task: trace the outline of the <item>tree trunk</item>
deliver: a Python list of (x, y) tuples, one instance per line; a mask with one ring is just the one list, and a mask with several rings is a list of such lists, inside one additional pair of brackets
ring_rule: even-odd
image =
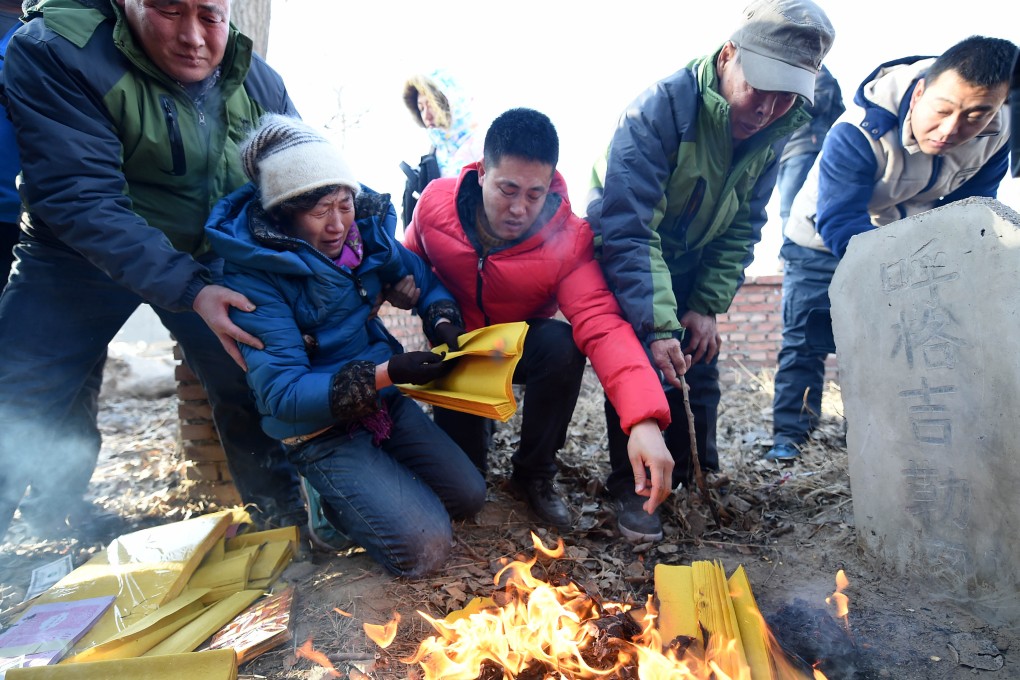
[(269, 34), (271, 14), (271, 0), (235, 0), (231, 5), (231, 21), (240, 31), (252, 39), (254, 46), (254, 51), (265, 59), (268, 50)]

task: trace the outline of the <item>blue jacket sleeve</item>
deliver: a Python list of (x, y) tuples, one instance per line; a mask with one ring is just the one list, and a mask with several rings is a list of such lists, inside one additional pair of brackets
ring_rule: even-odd
[(266, 349), (258, 350), (239, 342), (239, 347), (248, 366), (247, 378), (261, 412), (288, 423), (319, 423), (332, 421), (329, 393), (333, 372), (312, 372), (302, 336), (289, 302), (273, 282), (260, 273), (242, 273), (231, 278), (232, 285), (246, 295), (257, 307), (252, 313), (231, 309), (231, 317), (234, 322), (263, 341)]
[(660, 83), (645, 92), (627, 108), (612, 139), (608, 154), (596, 227), (601, 238), (602, 266), (623, 311), (639, 338), (647, 342), (659, 338), (671, 337), (682, 328), (677, 315), (677, 303), (672, 288), (670, 272), (665, 262), (657, 229), (664, 215), (665, 189), (681, 143), (682, 133), (675, 124), (677, 106), (684, 106), (677, 95)]
[(290, 97), (281, 76), (268, 65), (263, 58), (256, 53), (252, 51), (249, 71), (245, 79), (244, 86), (246, 92), (251, 99), (257, 102), (267, 111), (293, 117), (300, 116)]
[(840, 123), (833, 127), (825, 139), (819, 162), (818, 194), (816, 227), (826, 246), (838, 257), (842, 258), (852, 236), (873, 229), (868, 210), (868, 206), (873, 194), (877, 162), (867, 141), (856, 127), (849, 123)]
[(162, 231), (150, 226), (132, 210), (121, 165), (122, 153), (120, 141), (99, 98), (90, 90), (86, 74), (76, 66), (68, 66), (52, 46), (62, 41), (45, 42), (23, 32), (14, 36), (6, 55), (3, 75), (9, 110), (16, 129), (30, 209), (61, 239), (117, 282), (159, 306), (175, 311), (188, 307), (201, 286), (207, 271), (188, 254), (175, 250)]
[(388, 201), (385, 215), (381, 216), (380, 232), (388, 247), (393, 249), (396, 254), (396, 268), (387, 272), (383, 282), (387, 284), (396, 283), (408, 275), (412, 275), (421, 293), (415, 310), (422, 320), (423, 330), (430, 342), (436, 342), (434, 332), (436, 323), (440, 318), (444, 318), (462, 327), (463, 323), (460, 312), (453, 297), (428, 265), (421, 258), (398, 241), (395, 236), (396, 222), (396, 213), (392, 203)]
[[(402, 243), (397, 246), (408, 272), (412, 274), (422, 293), (415, 308), (425, 323), (430, 321), (429, 311), (432, 306), (438, 304), (448, 304), (456, 308), (452, 295), (441, 282), (428, 265), (416, 254), (407, 249)], [(425, 330), (430, 336), (433, 328), (429, 327)]]
[(421, 257), (407, 248), (395, 238), (397, 216), (393, 205), (390, 201), (380, 226), (389, 247), (395, 249), (399, 259), (399, 271), (390, 272), (384, 283), (395, 283), (409, 274), (412, 275), (421, 293), (415, 309), (422, 320), (424, 332), (430, 341), (434, 340), (435, 322), (442, 317), (463, 326), (459, 310), (451, 294)]

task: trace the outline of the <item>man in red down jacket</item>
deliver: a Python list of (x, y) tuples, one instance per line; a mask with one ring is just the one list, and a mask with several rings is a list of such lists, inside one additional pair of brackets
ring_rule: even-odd
[[(460, 306), (467, 330), (498, 323), (528, 321), (529, 328), (513, 382), (525, 387), (520, 443), (513, 457), (512, 488), (523, 497), (540, 520), (563, 530), (572, 526), (571, 514), (553, 481), (557, 471), (556, 452), (563, 446), (580, 388), (586, 355), (613, 404), (620, 410), (623, 429), (629, 436), (628, 452), (645, 511), (651, 513), (670, 493), (673, 462), (660, 433), (670, 422), (669, 409), (660, 383), (629, 323), (624, 319), (594, 257), (592, 232), (586, 222), (572, 213), (563, 177), (555, 170), (559, 148), (557, 132), (547, 116), (531, 109), (510, 109), (494, 120), (485, 137), (483, 162), (465, 166), (458, 177), (435, 180), (424, 190), (405, 234), (405, 245), (428, 262)], [(477, 416), (436, 408), (434, 420), (458, 443), (484, 473), (493, 422)], [(569, 323), (552, 318), (560, 309)]]

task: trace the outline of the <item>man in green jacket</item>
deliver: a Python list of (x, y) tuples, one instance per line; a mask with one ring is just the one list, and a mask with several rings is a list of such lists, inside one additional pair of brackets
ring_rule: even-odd
[(257, 409), (245, 381), (235, 340), (262, 346), (229, 320), (228, 308), (254, 309), (244, 296), (215, 283), (223, 262), (210, 254), (203, 225), (215, 201), (246, 182), (237, 147), (264, 112), (295, 113), (280, 76), (252, 52), (250, 41), (229, 24), (230, 0), (43, 0), (29, 3), (27, 22), (10, 40), (3, 69), (4, 92), (22, 160), (27, 211), (14, 272), (0, 300), (0, 474), (0, 538), (20, 503), (24, 517), (45, 528), (83, 524), (80, 503), (100, 448), (93, 403), (106, 346), (140, 303), (149, 303), (180, 344), (187, 361), (205, 386), (235, 484), (259, 520), (294, 524), (304, 517), (296, 473), (283, 456), (282, 446), (261, 432)]
[[(601, 249), (602, 266), (622, 308), (664, 379), (673, 422), (664, 435), (675, 461), (673, 487), (691, 480), (690, 443), (679, 379), (686, 373), (695, 420), (696, 442), (703, 468), (718, 470), (715, 432), (719, 393), (717, 358), (720, 342), (714, 317), (727, 310), (749, 264), (766, 218), (764, 211), (776, 181), (777, 161), (788, 135), (809, 120), (804, 104), (813, 100), (816, 75), (835, 35), (826, 14), (810, 0), (756, 0), (746, 8), (740, 26), (720, 49), (648, 88), (625, 110), (605, 156), (595, 167), (587, 215)], [(617, 501), (620, 532), (631, 541), (660, 540), (663, 534), (659, 516), (643, 512), (640, 497), (635, 496), (618, 416), (608, 400), (606, 406), (611, 468), (607, 488)]]

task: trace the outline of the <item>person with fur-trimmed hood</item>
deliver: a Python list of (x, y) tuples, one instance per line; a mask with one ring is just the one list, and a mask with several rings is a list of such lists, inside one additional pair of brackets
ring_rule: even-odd
[(438, 69), (428, 74), (416, 74), (406, 80), (402, 98), (417, 125), (426, 129), (431, 145), (429, 151), (421, 157), (415, 168), (402, 161), (400, 166), (406, 177), (401, 206), (402, 224), (406, 227), (411, 221), (416, 204), (422, 193), (430, 182), (441, 177), (456, 177), (463, 166), (479, 160), (482, 155), (482, 143), (473, 114), (471, 100), (446, 70)]
[(457, 177), (463, 166), (481, 160), (483, 136), (479, 132), (472, 107), (472, 100), (447, 70), (437, 69), (425, 74), (416, 74), (406, 80), (403, 92), (403, 100), (416, 123), (426, 131), (442, 177)]
[(939, 57), (909, 57), (881, 65), (857, 88), (852, 109), (836, 121), (792, 206), (780, 255), (785, 260), (783, 288), (783, 341), (778, 360), (773, 408), (774, 446), (764, 456), (770, 460), (793, 460), (819, 418), (827, 352), (834, 349), (828, 318), (828, 288), (837, 265), (855, 235), (970, 196), (995, 197), (1000, 182), (1009, 168), (1010, 122), (1004, 107), (1018, 48), (1005, 39), (974, 36), (958, 43)]
[(224, 282), (253, 301), (254, 311), (233, 313), (234, 322), (264, 342), (264, 348), (242, 347), (265, 432), (286, 444), (288, 457), (318, 493), (327, 520), (395, 575), (420, 576), (441, 566), (453, 542), (450, 518), (474, 515), (485, 501), (485, 483), (464, 452), (394, 385), (401, 383), (425, 384), (444, 374), (451, 364), (430, 351), (404, 353), (375, 313), (383, 286), (412, 275), (420, 293), (416, 308), (428, 339), (455, 347), (463, 325), (453, 298), (424, 263), (394, 239), (396, 215), (388, 197), (361, 186), (340, 152), (316, 130), (291, 117), (267, 116), (241, 147), (244, 170), (252, 181), (218, 203), (205, 227), (214, 250), (225, 260)]

